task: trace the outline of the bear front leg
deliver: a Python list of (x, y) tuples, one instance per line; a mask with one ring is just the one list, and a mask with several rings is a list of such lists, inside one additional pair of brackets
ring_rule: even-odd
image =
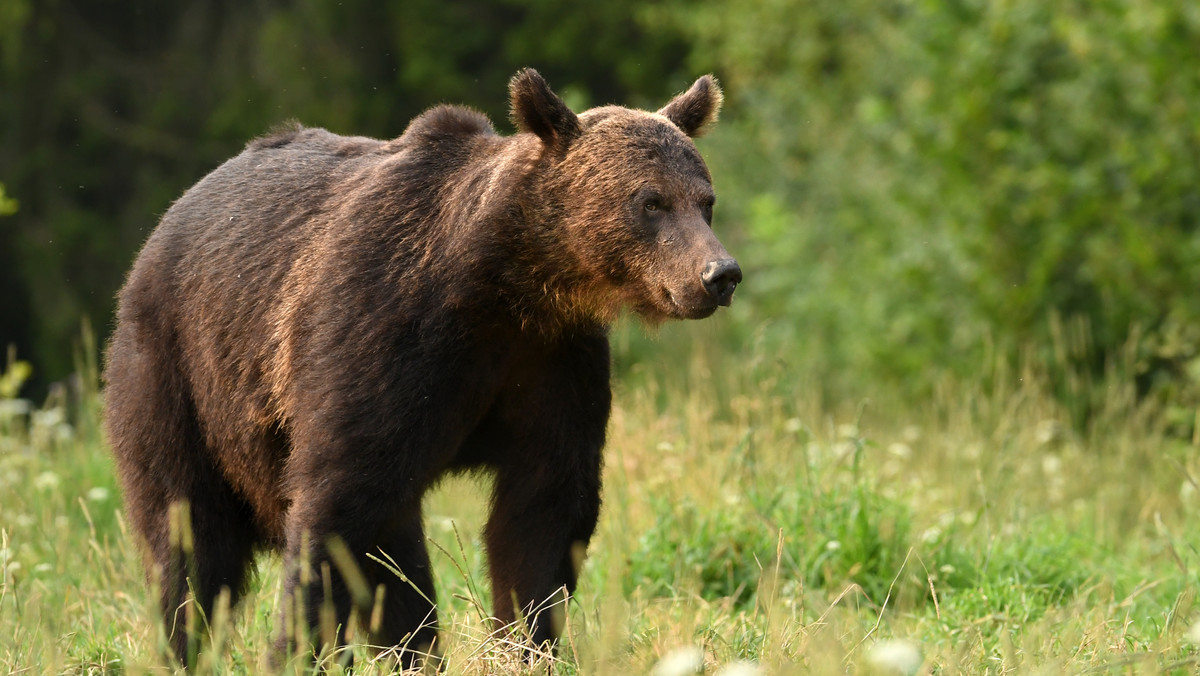
[[(348, 640), (385, 648), (397, 648), (404, 669), (420, 664), (422, 654), (435, 649), (436, 627), (435, 593), (425, 544), (419, 501), (393, 507), (384, 495), (370, 499), (361, 493), (352, 495), (339, 491), (323, 499), (309, 494), (289, 516), (287, 566), (289, 576), (285, 584), (281, 644), (291, 650), (311, 648), (314, 653), (341, 646)], [(355, 636), (346, 635), (353, 619), (361, 633)]]
[(491, 514), (485, 530), (485, 540), (489, 558), (495, 618), (507, 626), (520, 621), (534, 646), (555, 642), (560, 636), (568, 598), (575, 590), (578, 571), (597, 522), (600, 506), (599, 453), (595, 462), (575, 466), (572, 477), (558, 476), (557, 467), (543, 469), (542, 473), (502, 472), (498, 475)]
[(418, 666), (428, 655), (436, 663), (442, 647), (438, 645), (435, 591), (422, 523), (422, 516), (419, 507), (404, 512), (385, 527), (377, 540), (377, 549), (372, 553), (387, 564), (372, 561), (366, 564), (374, 584), (383, 586), (382, 607), (374, 610), (372, 620), (379, 618), (379, 624), (371, 626), (371, 638), (374, 645), (398, 648), (401, 652), (401, 664), (406, 670)]
[(582, 335), (539, 347), (513, 369), (510, 383), (487, 425), (478, 430), (474, 443), (490, 452), (488, 464), (497, 472), (491, 512), (485, 531), (496, 619), (505, 625), (520, 621), (535, 647), (558, 639), (566, 611), (566, 599), (575, 589), (579, 566), (596, 526), (600, 508), (602, 451), (611, 402), (608, 344), (604, 334)]

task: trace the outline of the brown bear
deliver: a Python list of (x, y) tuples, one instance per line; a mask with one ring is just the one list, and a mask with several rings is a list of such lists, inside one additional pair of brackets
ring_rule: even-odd
[[(535, 645), (557, 637), (547, 607), (574, 591), (577, 554), (592, 536), (600, 508), (601, 456), (611, 399), (607, 328), (624, 306), (653, 323), (669, 318), (704, 318), (729, 302), (742, 272), (710, 229), (714, 195), (709, 172), (691, 140), (717, 117), (722, 95), (713, 77), (705, 75), (655, 114), (611, 105), (574, 114), (530, 68), (509, 82), (515, 136), (499, 136), (484, 115), (462, 107), (438, 106), (422, 114), (394, 141), (344, 136), (297, 126), (255, 141), (178, 198), (146, 242), (120, 294), (117, 324), (106, 357), (106, 421), (131, 523), (144, 542), (149, 577), (160, 585), (162, 610), (174, 653), (187, 663), (198, 649), (182, 608), (211, 612), (222, 588), (236, 601), (256, 548), (283, 550), (286, 569), (282, 626), (308, 628), (314, 646), (344, 630), (355, 616), (373, 645), (428, 649), (436, 635), (434, 592), (422, 524), (422, 495), (446, 473), (483, 470), (495, 476), (485, 540), (496, 621), (521, 625)], [(389, 557), (403, 577), (380, 562)]]

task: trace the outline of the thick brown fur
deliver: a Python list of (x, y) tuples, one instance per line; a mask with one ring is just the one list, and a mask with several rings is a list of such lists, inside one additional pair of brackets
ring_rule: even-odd
[[(657, 114), (611, 106), (575, 115), (531, 69), (509, 83), (517, 135), (500, 137), (483, 115), (447, 105), (424, 112), (394, 141), (347, 137), (293, 125), (252, 143), (181, 196), (146, 242), (121, 292), (116, 329), (106, 356), (106, 418), (132, 526), (145, 543), (149, 576), (161, 584), (163, 615), (175, 655), (187, 662), (190, 650), (180, 613), (193, 589), (199, 607), (210, 613), (222, 587), (237, 601), (256, 548), (285, 552), (285, 607), (302, 590), (302, 620), (317, 633), (321, 604), (332, 602), (340, 627), (371, 609), (356, 605), (326, 546), (335, 537), (348, 547), (371, 588), (385, 587), (381, 624), (369, 639), (376, 645), (426, 647), (436, 639), (434, 595), (422, 525), (421, 497), (446, 472), (479, 469), (496, 476), (486, 534), (496, 618), (504, 624), (523, 616), (535, 643), (556, 638), (542, 605), (575, 588), (572, 551), (589, 542), (599, 513), (601, 452), (610, 405), (607, 326), (624, 306), (650, 320), (705, 317), (728, 302), (741, 273), (709, 229), (713, 196), (709, 173), (689, 137), (715, 117), (721, 93), (707, 76)], [(194, 551), (172, 536), (171, 505), (187, 503)], [(367, 556), (389, 555), (419, 592)], [(329, 599), (320, 580), (323, 565), (331, 571)]]

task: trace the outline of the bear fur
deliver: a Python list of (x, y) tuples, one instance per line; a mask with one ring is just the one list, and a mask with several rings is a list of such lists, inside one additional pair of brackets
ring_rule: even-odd
[[(611, 401), (607, 327), (624, 306), (653, 323), (669, 318), (702, 318), (728, 302), (742, 274), (710, 229), (713, 195), (710, 174), (691, 140), (716, 118), (722, 93), (709, 75), (654, 114), (610, 105), (575, 115), (531, 68), (510, 81), (512, 115), (519, 133), (500, 137), (485, 116), (463, 107), (437, 106), (414, 119), (400, 138), (384, 141), (295, 126), (253, 142), (178, 198), (144, 245), (120, 294), (117, 324), (106, 356), (106, 420), (131, 524), (144, 543), (148, 575), (160, 587), (162, 611), (173, 651), (186, 662), (196, 656), (194, 604), (210, 615), (223, 588), (236, 603), (257, 548), (282, 550), (286, 565), (281, 641), (306, 625), (315, 646), (331, 637), (321, 606), (332, 603), (338, 633), (356, 616), (372, 644), (427, 650), (436, 638), (434, 591), (422, 525), (422, 495), (449, 472), (483, 470), (496, 478), (485, 533), (495, 618), (505, 625), (521, 619), (537, 645), (557, 636), (547, 608), (575, 588), (578, 555), (592, 536), (600, 510), (601, 454)], [(372, 558), (386, 554), (404, 574), (406, 582)], [(347, 551), (366, 586), (335, 555)]]

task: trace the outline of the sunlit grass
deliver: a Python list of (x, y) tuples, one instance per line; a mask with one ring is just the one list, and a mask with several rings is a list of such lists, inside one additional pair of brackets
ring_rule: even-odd
[[(1198, 669), (1200, 536), (1193, 527), (1200, 507), (1200, 455), (1191, 440), (1167, 436), (1156, 411), (1140, 404), (1119, 377), (1091, 385), (1094, 413), (1086, 426), (1077, 426), (1043, 370), (991, 362), (975, 382), (947, 382), (928, 400), (910, 401), (867, 390), (859, 401), (831, 404), (814, 399), (795, 366), (763, 354), (715, 355), (698, 348), (685, 363), (634, 366), (619, 383), (607, 450), (605, 507), (557, 658), (545, 658), (559, 674), (704, 673), (1192, 673)], [(81, 405), (59, 395), (44, 408), (0, 401), (0, 672), (161, 672), (163, 642), (135, 543), (120, 514), (120, 496), (98, 426), (96, 395), (83, 385)], [(448, 674), (523, 673), (529, 667), (486, 622), (490, 601), (479, 534), (485, 511), (486, 479), (449, 479), (426, 499)], [(221, 648), (204, 655), (200, 672), (257, 673), (266, 669), (279, 599), (280, 563), (264, 554), (247, 600), (211, 628)], [(387, 671), (392, 664), (357, 646), (356, 673)]]

